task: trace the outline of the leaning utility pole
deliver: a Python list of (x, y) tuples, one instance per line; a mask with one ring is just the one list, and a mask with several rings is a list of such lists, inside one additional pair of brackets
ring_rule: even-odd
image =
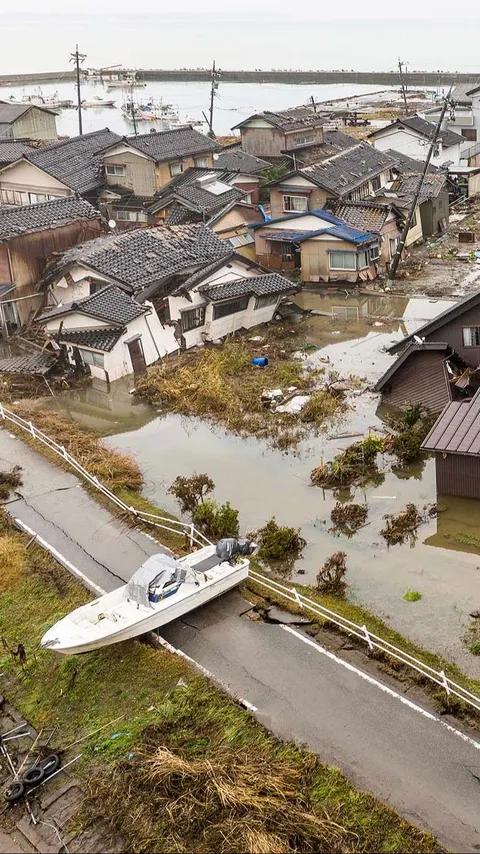
[(213, 120), (214, 104), (214, 100), (218, 86), (218, 79), (222, 73), (221, 71), (216, 69), (216, 64), (214, 59), (211, 74), (211, 82), (210, 99), (209, 118), (208, 123), (209, 127), (208, 136), (214, 139), (215, 135), (213, 129)]
[(401, 237), (396, 249), (395, 255), (392, 262), (387, 283), (387, 287), (393, 282), (404, 247), (406, 239), (414, 213), (416, 209), (418, 201), (428, 169), (437, 141), (445, 114), (450, 101), (451, 88), (444, 101), (442, 108), (431, 142), (420, 179), (409, 210), (405, 222)]
[(78, 112), (78, 119), (79, 135), (83, 135), (82, 116), (82, 109), (80, 71), (80, 64), (86, 59), (86, 55), (79, 53), (78, 46), (77, 43), (75, 53), (71, 55), (71, 61), (73, 61), (75, 65), (76, 71), (77, 102)]
[(404, 81), (403, 70), (404, 65), (406, 69), (406, 63), (402, 63), (401, 59), (399, 57), (398, 65), (399, 69), (401, 86), (402, 92), (405, 108), (405, 112), (408, 113), (407, 96), (406, 98), (407, 93), (407, 89), (406, 84)]

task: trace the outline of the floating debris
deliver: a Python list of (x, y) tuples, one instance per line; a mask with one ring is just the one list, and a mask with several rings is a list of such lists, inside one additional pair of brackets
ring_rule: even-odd
[(429, 515), (429, 509), (427, 504), (421, 511), (412, 503), (408, 503), (405, 510), (401, 511), (397, 514), (388, 514), (384, 516), (386, 523), (385, 527), (379, 532), (390, 545), (399, 544), (403, 544), (405, 540), (410, 539), (412, 547), (416, 539), (416, 535), (419, 525), (427, 519)]
[(351, 445), (343, 452), (335, 457), (333, 461), (324, 464), (314, 469), (311, 473), (311, 480), (314, 485), (328, 487), (349, 486), (353, 484), (364, 484), (371, 481), (382, 482), (383, 476), (378, 472), (377, 461), (377, 453), (384, 451), (384, 439), (370, 435), (366, 439)]
[(317, 587), (321, 592), (339, 595), (343, 595), (345, 591), (346, 585), (344, 578), (347, 571), (346, 558), (346, 552), (340, 551), (331, 555), (325, 562), (317, 575)]
[(350, 537), (358, 530), (365, 525), (368, 514), (368, 508), (366, 504), (361, 505), (352, 503), (343, 504), (338, 501), (331, 512), (331, 519), (333, 526), (329, 531), (336, 534), (342, 533)]

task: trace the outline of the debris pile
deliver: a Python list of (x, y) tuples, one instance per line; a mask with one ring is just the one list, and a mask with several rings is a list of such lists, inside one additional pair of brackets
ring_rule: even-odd
[(344, 595), (346, 587), (346, 583), (344, 577), (347, 571), (346, 558), (346, 552), (340, 551), (331, 555), (325, 562), (317, 574), (317, 589), (323, 593), (339, 595)]
[(412, 503), (408, 503), (405, 509), (397, 514), (388, 514), (383, 517), (386, 521), (385, 527), (380, 532), (389, 545), (402, 544), (409, 538), (412, 546), (415, 542), (417, 529), (421, 523), (426, 521), (431, 514), (428, 504), (420, 510)]
[(21, 466), (14, 466), (12, 470), (7, 472), (0, 472), (0, 501), (4, 501), (8, 499), (11, 491), (22, 484), (22, 479), (20, 474), (21, 470)]
[(394, 415), (389, 415), (388, 420), (389, 425), (399, 432), (393, 436), (389, 435), (384, 441), (385, 450), (397, 456), (401, 463), (408, 463), (413, 462), (423, 456), (420, 449), (422, 443), (428, 434), (437, 417), (419, 403), (404, 408)]
[(354, 443), (343, 452), (335, 457), (334, 460), (321, 465), (311, 471), (311, 480), (314, 485), (325, 487), (336, 487), (349, 486), (355, 484), (364, 484), (370, 482), (381, 482), (382, 476), (378, 471), (377, 462), (377, 453), (384, 451), (384, 443), (381, 438), (370, 435), (362, 441)]
[(341, 502), (337, 502), (331, 512), (331, 520), (334, 526), (328, 530), (336, 534), (342, 533), (349, 537), (353, 536), (353, 534), (365, 525), (368, 514), (368, 508), (366, 504), (361, 505), (353, 503), (342, 504)]

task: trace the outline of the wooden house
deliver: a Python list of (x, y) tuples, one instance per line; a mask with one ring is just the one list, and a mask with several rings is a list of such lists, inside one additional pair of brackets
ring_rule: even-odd
[(480, 495), (480, 391), (468, 402), (450, 402), (445, 408), (421, 446), (425, 450), (434, 453), (435, 459), (437, 493), (479, 499)]

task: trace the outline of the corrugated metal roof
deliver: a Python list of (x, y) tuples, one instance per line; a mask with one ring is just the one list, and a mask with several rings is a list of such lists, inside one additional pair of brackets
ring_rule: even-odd
[(422, 444), (424, 450), (434, 451), (444, 453), (454, 453), (475, 456), (480, 456), (480, 397), (477, 393), (470, 402), (452, 402), (445, 409)]

